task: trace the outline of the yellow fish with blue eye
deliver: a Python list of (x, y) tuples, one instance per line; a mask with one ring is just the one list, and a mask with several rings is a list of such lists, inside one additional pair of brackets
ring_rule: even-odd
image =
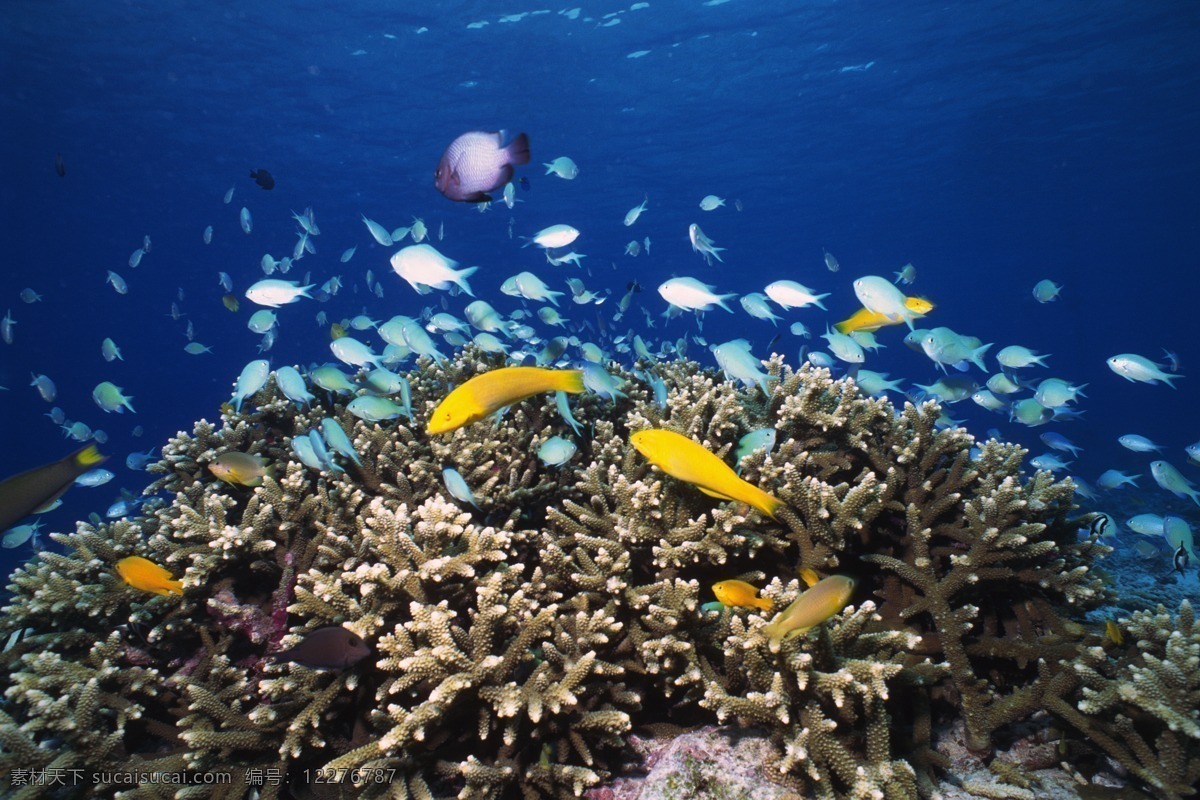
[(802, 634), (844, 610), (848, 604), (855, 586), (855, 580), (845, 575), (832, 575), (821, 580), (804, 592), (772, 621), (761, 630), (769, 639), (772, 650), (777, 649), (780, 642)]
[(538, 394), (559, 391), (570, 393), (580, 393), (584, 391), (582, 370), (570, 369), (561, 370), (521, 366), (500, 368), (475, 376), (450, 392), (433, 411), (428, 420), (426, 432), (431, 435), (450, 432), (480, 420), (508, 406)]
[(148, 559), (138, 556), (129, 556), (118, 561), (114, 567), (122, 579), (133, 588), (161, 595), (172, 594), (183, 595), (182, 580), (174, 579), (169, 571)]
[(732, 468), (710, 451), (682, 434), (663, 429), (648, 429), (636, 432), (630, 436), (630, 443), (655, 466), (675, 478), (694, 485), (707, 495), (720, 499), (744, 502), (772, 519), (777, 519), (776, 515), (785, 505), (782, 501), (739, 477)]
[(721, 603), (728, 607), (753, 607), (768, 612), (773, 609), (773, 601), (768, 598), (757, 597), (758, 589), (748, 582), (737, 580), (726, 580), (713, 584), (712, 589), (714, 594)]

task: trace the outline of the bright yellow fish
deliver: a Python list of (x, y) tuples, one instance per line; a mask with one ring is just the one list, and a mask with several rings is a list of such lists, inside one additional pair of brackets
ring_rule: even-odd
[(739, 580), (725, 580), (714, 584), (712, 588), (714, 595), (723, 605), (731, 607), (752, 607), (771, 612), (774, 603), (768, 598), (757, 597), (758, 589), (747, 582)]
[(769, 639), (773, 650), (777, 648), (780, 642), (804, 633), (840, 612), (847, 606), (856, 582), (848, 576), (834, 575), (822, 580), (804, 592), (771, 622), (762, 629)]
[[(886, 326), (902, 324), (904, 319), (890, 320), (885, 315), (863, 308), (844, 321), (837, 323), (834, 327), (838, 333), (846, 334), (857, 331), (874, 331)], [(923, 298), (909, 296), (905, 300), (905, 306), (917, 317), (921, 317), (933, 310), (934, 306), (931, 302)]]
[(426, 432), (431, 435), (449, 432), (480, 420), (503, 408), (538, 394), (556, 391), (579, 393), (584, 392), (583, 373), (579, 370), (558, 370), (535, 367), (505, 367), (481, 374), (467, 381), (449, 393), (434, 410), (428, 421)]
[(631, 434), (630, 443), (655, 466), (673, 477), (694, 485), (707, 495), (721, 499), (745, 502), (774, 520), (778, 511), (785, 505), (782, 501), (742, 479), (721, 459), (691, 439), (673, 431), (662, 429), (647, 429)]
[(1106, 637), (1113, 643), (1118, 646), (1123, 644), (1124, 637), (1122, 631), (1115, 621), (1107, 620), (1105, 626)]
[(126, 583), (136, 589), (152, 592), (159, 595), (174, 594), (183, 595), (182, 581), (173, 579), (171, 573), (162, 567), (140, 556), (129, 556), (118, 561), (116, 565), (117, 572)]

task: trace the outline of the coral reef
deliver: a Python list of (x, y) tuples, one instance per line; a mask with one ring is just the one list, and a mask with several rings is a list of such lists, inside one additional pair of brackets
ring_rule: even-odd
[[(767, 771), (786, 791), (829, 800), (929, 796), (946, 761), (932, 746), (935, 721), (962, 717), (970, 746), (987, 751), (997, 733), (1052, 701), (1066, 720), (1090, 735), (1096, 714), (1129, 700), (1123, 686), (1157, 687), (1159, 706), (1196, 701), (1193, 670), (1185, 690), (1168, 675), (1190, 651), (1155, 634), (1128, 665), (1107, 665), (1084, 615), (1107, 599), (1093, 564), (1107, 551), (1073, 515), (1072, 486), (1041, 472), (1024, 478), (1020, 448), (992, 441), (979, 445), (962, 429), (939, 429), (937, 405), (894, 407), (821, 370), (768, 361), (772, 391), (740, 389), (687, 361), (649, 365), (669, 386), (665, 408), (628, 372), (625, 396), (574, 398), (572, 410), (591, 435), (575, 438), (581, 452), (564, 466), (546, 467), (535, 454), (551, 435), (573, 436), (550, 397), (535, 397), (494, 418), (431, 439), (422, 421), (450, 387), (499, 363), (470, 347), (441, 366), (423, 361), (409, 374), (415, 418), (372, 424), (355, 418), (335, 395), (298, 409), (269, 382), (239, 414), (227, 409), (218, 426), (202, 420), (167, 443), (148, 492), (169, 498), (139, 517), (52, 535), (61, 552), (47, 552), (14, 573), (0, 633), (21, 633), (4, 654), (4, 705), (0, 715), (0, 771), (14, 797), (39, 797), (44, 788), (21, 783), (22, 770), (73, 767), (231, 774), (228, 786), (181, 789), (179, 797), (572, 798), (601, 786), (627, 767), (631, 732), (667, 723), (688, 728), (724, 721), (768, 731)], [(627, 443), (635, 430), (661, 426), (685, 434), (728, 461), (740, 435), (773, 426), (780, 446), (741, 459), (741, 475), (786, 502), (777, 522), (736, 503), (722, 503), (650, 467)], [(741, 577), (782, 608), (803, 590), (797, 570), (851, 575), (859, 584), (851, 605), (825, 624), (773, 648), (761, 630), (774, 615), (753, 609), (712, 607), (709, 585)], [(322, 671), (270, 657), (325, 626), (343, 626), (368, 642), (372, 654), (350, 669)], [(306, 468), (289, 446), (328, 416), (345, 428), (364, 465)], [(184, 597), (148, 595), (122, 583), (112, 565), (129, 554), (147, 557), (183, 579)], [(255, 488), (219, 482), (206, 467), (221, 453), (234, 450), (263, 456), (274, 468)], [(1145, 747), (1195, 754), (1174, 730), (1149, 744), (1122, 728), (1111, 734), (1113, 757), (1144, 761)], [(169, 797), (175, 787), (76, 786), (77, 796)], [(445, 491), (440, 472), (451, 465), (465, 477), (481, 508), (461, 505)], [(1131, 772), (1151, 786), (1184, 792), (1131, 764)], [(1168, 728), (1180, 720), (1146, 709)]]

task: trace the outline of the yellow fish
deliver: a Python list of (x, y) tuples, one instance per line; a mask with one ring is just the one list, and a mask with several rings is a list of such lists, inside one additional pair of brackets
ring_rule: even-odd
[(785, 505), (782, 501), (742, 479), (721, 459), (689, 438), (673, 431), (662, 429), (647, 429), (631, 434), (630, 443), (655, 466), (673, 477), (694, 485), (707, 495), (720, 499), (744, 502), (773, 519), (780, 508)]
[(804, 568), (798, 571), (799, 577), (804, 581), (807, 586), (812, 587), (821, 580), (817, 572), (810, 568)]
[(1106, 637), (1113, 643), (1119, 646), (1123, 644), (1123, 633), (1118, 625), (1112, 619), (1105, 622), (1105, 629)]
[[(892, 320), (888, 319), (885, 315), (862, 308), (847, 319), (835, 325), (835, 330), (839, 333), (846, 334), (857, 331), (874, 331), (886, 326), (902, 324), (904, 319)], [(905, 306), (917, 317), (921, 317), (933, 310), (934, 306), (931, 302), (923, 298), (915, 297), (906, 297)]]
[(847, 606), (856, 582), (848, 576), (834, 575), (822, 580), (804, 592), (771, 622), (762, 629), (769, 639), (774, 650), (783, 641), (804, 633), (840, 612)]
[(771, 611), (774, 603), (768, 598), (762, 598), (757, 596), (758, 589), (745, 581), (737, 580), (726, 580), (713, 584), (712, 589), (714, 594), (719, 601), (726, 606), (733, 607), (753, 607), (766, 611)]
[(239, 308), (239, 302), (237, 297), (231, 293), (226, 293), (222, 298), (223, 305), (231, 312), (237, 312)]
[(171, 573), (162, 567), (140, 556), (129, 556), (118, 561), (116, 565), (117, 572), (126, 583), (136, 589), (152, 592), (159, 595), (174, 594), (183, 595), (182, 581), (173, 579)]
[(582, 370), (558, 370), (535, 367), (505, 367), (481, 374), (467, 381), (449, 393), (434, 410), (428, 421), (426, 432), (431, 435), (449, 432), (478, 421), (505, 407), (541, 393), (556, 391), (579, 393), (584, 391)]
[(330, 334), (331, 340), (335, 341), (346, 336), (347, 332), (344, 326), (339, 323), (333, 323), (330, 328)]
[(265, 459), (238, 451), (227, 451), (215, 457), (213, 461), (208, 465), (210, 471), (219, 479), (228, 483), (254, 487), (260, 486), (267, 471)]

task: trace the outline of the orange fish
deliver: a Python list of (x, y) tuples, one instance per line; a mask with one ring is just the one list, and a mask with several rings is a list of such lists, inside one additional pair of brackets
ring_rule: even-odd
[(139, 556), (130, 556), (119, 560), (115, 566), (118, 573), (126, 583), (136, 589), (152, 592), (159, 595), (174, 594), (183, 595), (182, 581), (173, 579), (171, 573), (162, 567), (149, 560)]
[(726, 580), (713, 584), (712, 589), (714, 594), (721, 603), (730, 607), (754, 607), (764, 611), (772, 611), (774, 602), (768, 598), (757, 597), (758, 589), (745, 581), (737, 580)]

